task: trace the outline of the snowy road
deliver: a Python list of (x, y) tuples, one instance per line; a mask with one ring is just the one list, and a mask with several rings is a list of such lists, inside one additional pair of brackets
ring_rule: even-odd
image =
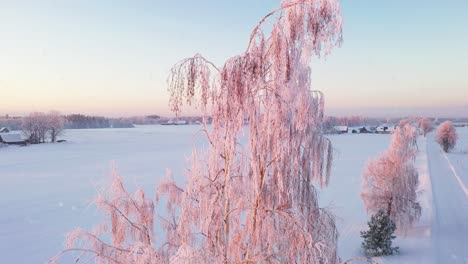
[(456, 172), (434, 139), (434, 133), (429, 136), (427, 143), (427, 149), (429, 168), (432, 184), (434, 213), (432, 224), (432, 234), (434, 253), (437, 263), (459, 263), (468, 264), (468, 198), (465, 194), (462, 186), (467, 184), (460, 181), (458, 174), (466, 174), (468, 171)]

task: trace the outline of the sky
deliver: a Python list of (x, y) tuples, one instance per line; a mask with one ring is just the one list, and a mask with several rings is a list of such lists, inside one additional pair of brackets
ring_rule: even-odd
[[(218, 64), (245, 50), (250, 32), (262, 17), (280, 4), (280, 0), (239, 0), (233, 1), (197, 0), (146, 1), (100, 0), (70, 0), (14, 1), (0, 0), (0, 115), (21, 115), (34, 111), (58, 110), (64, 113), (80, 113), (113, 116), (126, 116), (151, 114), (170, 115), (166, 79), (172, 65), (181, 59), (200, 53)], [(468, 117), (468, 1), (402, 0), (383, 1), (367, 0), (341, 0), (344, 42), (327, 57), (313, 60), (312, 66), (312, 89), (324, 91), (326, 101), (326, 115), (359, 115), (389, 117), (414, 115)]]

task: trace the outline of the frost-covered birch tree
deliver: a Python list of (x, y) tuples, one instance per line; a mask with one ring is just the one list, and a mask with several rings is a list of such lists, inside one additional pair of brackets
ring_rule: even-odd
[(47, 124), (48, 119), (46, 114), (42, 112), (34, 112), (22, 118), (22, 132), (28, 139), (31, 143), (36, 144), (41, 143), (45, 143), (47, 137), (47, 133), (48, 129)]
[(62, 135), (64, 131), (64, 119), (58, 111), (51, 111), (47, 113), (46, 119), (47, 119), (46, 123), (51, 142), (56, 142), (58, 136)]
[(447, 152), (455, 147), (456, 142), (458, 138), (458, 136), (456, 132), (456, 130), (451, 121), (444, 121), (439, 127), (437, 131), (436, 139), (444, 151), (445, 152)]
[(430, 132), (434, 130), (434, 127), (432, 121), (427, 118), (421, 118), (418, 123), (418, 125), (422, 132), (424, 137)]
[(421, 207), (417, 201), (418, 173), (414, 165), (414, 161), (417, 151), (415, 143), (417, 134), (415, 128), (409, 124), (406, 124), (402, 127), (397, 127), (393, 135), (389, 149), (383, 153), (380, 157), (369, 161), (366, 165), (363, 177), (363, 191), (361, 195), (366, 207), (369, 212), (376, 213), (381, 210), (385, 211), (395, 223), (397, 227), (397, 231), (401, 234), (405, 233), (412, 224), (418, 220), (421, 214)]
[[(178, 238), (174, 252), (177, 259), (183, 260), (196, 259), (200, 262), (206, 261), (222, 263), (265, 262), (335, 263), (337, 259), (336, 250), (337, 235), (333, 217), (330, 212), (319, 207), (313, 181), (322, 186), (328, 184), (332, 155), (331, 145), (322, 132), (324, 102), (322, 93), (311, 90), (309, 62), (312, 54), (319, 55), (341, 41), (341, 20), (337, 1), (283, 1), (281, 8), (265, 17), (252, 33), (247, 50), (241, 55), (231, 58), (221, 67), (217, 67), (200, 55), (181, 61), (173, 68), (169, 81), (172, 97), (171, 104), (174, 111), (178, 111), (184, 99), (190, 102), (196, 97), (205, 111), (213, 118), (211, 130), (205, 130), (211, 146), (206, 155), (194, 153), (188, 186), (183, 192), (181, 188), (170, 188), (182, 197), (177, 205), (182, 209), (174, 235)], [(239, 137), (244, 128), (248, 131), (249, 141), (247, 147), (239, 146)], [(273, 17), (273, 27), (270, 35), (265, 35), (262, 28), (263, 22)]]
[[(220, 67), (199, 54), (179, 62), (172, 68), (168, 81), (171, 96), (170, 105), (174, 112), (179, 113), (183, 103), (197, 103), (206, 117), (212, 117), (212, 124), (203, 128), (209, 145), (206, 152), (193, 152), (186, 186), (179, 186), (169, 177), (159, 185), (157, 199), (162, 195), (167, 197), (168, 216), (162, 219), (162, 225), (166, 233), (166, 241), (160, 249), (155, 247), (149, 217), (153, 204), (139, 192), (134, 198), (122, 186), (121, 180), (117, 176), (109, 195), (98, 198), (97, 205), (111, 216), (111, 224), (106, 223), (95, 233), (78, 230), (71, 233), (67, 250), (74, 250), (77, 244), (83, 246), (101, 262), (118, 263), (149, 263), (337, 263), (337, 233), (333, 213), (319, 206), (315, 184), (325, 186), (329, 183), (332, 158), (331, 142), (322, 134), (324, 101), (323, 93), (311, 89), (310, 64), (312, 57), (329, 53), (333, 47), (342, 41), (340, 8), (337, 0), (283, 0), (280, 7), (264, 17), (252, 32), (245, 52), (229, 59)], [(112, 243), (101, 241), (97, 236), (108, 231), (111, 235)], [(245, 132), (248, 136), (248, 143), (242, 146), (240, 139)]]

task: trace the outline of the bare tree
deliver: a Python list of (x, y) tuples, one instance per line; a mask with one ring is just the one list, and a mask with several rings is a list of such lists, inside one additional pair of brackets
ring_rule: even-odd
[[(169, 215), (161, 219), (167, 238), (162, 247), (156, 249), (151, 236), (148, 203), (140, 191), (134, 199), (127, 193), (119, 180), (115, 180), (107, 199), (98, 199), (100, 207), (111, 216), (111, 225), (105, 224), (100, 231), (107, 230), (112, 238), (111, 244), (100, 240), (97, 233), (78, 231), (71, 233), (67, 250), (81, 249), (92, 254), (99, 262), (120, 263), (169, 263), (337, 263), (337, 232), (333, 214), (319, 205), (314, 182), (325, 187), (329, 181), (332, 158), (331, 142), (323, 136), (323, 119), (324, 101), (322, 93), (315, 91), (311, 92), (310, 63), (312, 56), (330, 52), (332, 47), (341, 43), (341, 18), (338, 0), (283, 0), (280, 7), (263, 18), (253, 31), (246, 51), (230, 59), (221, 68), (200, 55), (180, 61), (172, 69), (169, 78), (170, 104), (173, 111), (179, 113), (183, 102), (198, 102), (205, 116), (212, 116), (212, 125), (204, 127), (203, 131), (209, 143), (207, 152), (199, 153), (194, 149), (187, 185), (182, 187), (169, 177), (157, 187), (157, 195), (166, 195)], [(265, 35), (263, 25), (268, 19), (272, 34)], [(240, 139), (245, 132), (249, 135), (248, 144), (243, 146)]]
[(62, 135), (64, 131), (64, 119), (58, 111), (50, 111), (47, 115), (47, 123), (48, 131), (50, 138), (51, 142), (55, 142), (58, 136)]
[(406, 124), (402, 127), (397, 127), (392, 137), (390, 148), (379, 157), (368, 162), (363, 175), (363, 183), (364, 189), (361, 196), (368, 211), (375, 213), (381, 210), (385, 211), (396, 224), (400, 234), (405, 233), (412, 224), (419, 219), (421, 212), (421, 208), (417, 200), (416, 190), (418, 185), (418, 174), (414, 164), (416, 152), (415, 140), (416, 136), (416, 129), (408, 124)]
[(47, 117), (45, 113), (41, 112), (35, 112), (23, 117), (22, 122), (22, 130), (23, 132), (32, 144), (44, 143), (46, 140), (48, 127), (47, 124)]
[(444, 121), (439, 127), (437, 131), (436, 141), (440, 144), (444, 151), (445, 152), (447, 152), (455, 147), (458, 136), (456, 132), (456, 130), (451, 121)]

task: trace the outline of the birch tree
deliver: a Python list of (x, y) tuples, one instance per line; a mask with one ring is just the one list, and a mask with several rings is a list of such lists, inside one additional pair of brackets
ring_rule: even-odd
[(47, 120), (46, 120), (48, 132), (50, 137), (51, 142), (54, 142), (58, 139), (56, 138), (62, 134), (63, 134), (64, 128), (64, 119), (58, 111), (50, 111), (47, 115)]
[(370, 160), (366, 165), (363, 177), (363, 191), (361, 196), (368, 211), (375, 214), (381, 210), (385, 212), (396, 224), (398, 233), (403, 234), (418, 220), (421, 214), (421, 207), (417, 201), (418, 173), (414, 165), (414, 161), (417, 150), (415, 145), (416, 129), (408, 124), (406, 124), (402, 127), (397, 127), (392, 137), (390, 148), (379, 157), (375, 159)]
[(455, 147), (458, 136), (456, 132), (456, 130), (451, 121), (444, 121), (439, 127), (437, 131), (436, 139), (437, 141), (441, 146), (445, 153), (446, 152), (447, 152)]
[(427, 118), (421, 118), (418, 125), (422, 132), (424, 137), (430, 132), (434, 130), (434, 127), (432, 122)]
[[(162, 247), (155, 247), (153, 235), (149, 227), (152, 204), (140, 191), (135, 198), (125, 190), (117, 176), (110, 193), (96, 202), (111, 218), (111, 224), (106, 224), (95, 233), (78, 230), (70, 235), (67, 246), (68, 251), (83, 247), (99, 261), (105, 263), (282, 263), (337, 263), (337, 233), (333, 213), (319, 206), (315, 185), (325, 186), (329, 183), (332, 160), (332, 145), (323, 133), (324, 98), (322, 93), (311, 89), (310, 64), (312, 57), (327, 54), (342, 41), (341, 20), (338, 0), (283, 0), (280, 7), (265, 16), (253, 30), (245, 51), (218, 66), (199, 54), (175, 64), (168, 79), (171, 109), (179, 114), (183, 103), (196, 103), (206, 117), (212, 117), (212, 124), (202, 129), (209, 145), (206, 152), (193, 151), (187, 185), (179, 186), (170, 176), (157, 187), (157, 202), (162, 195), (167, 198), (168, 215), (161, 220), (167, 237)], [(113, 243), (107, 243), (97, 237), (108, 231)], [(248, 143), (242, 146), (240, 138), (244, 133), (248, 135)]]

